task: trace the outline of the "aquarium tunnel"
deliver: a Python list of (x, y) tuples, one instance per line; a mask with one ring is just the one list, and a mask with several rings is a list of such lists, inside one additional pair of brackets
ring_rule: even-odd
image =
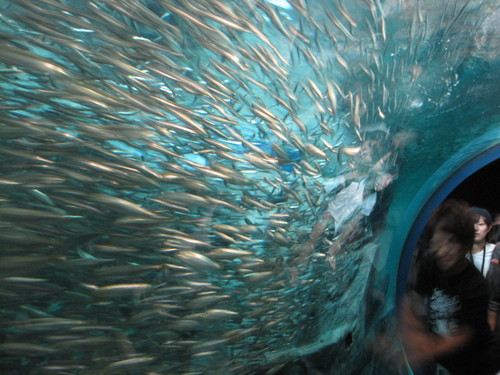
[(232, 1), (206, 0), (91, 0), (0, 0), (0, 372), (4, 375), (116, 375), (411, 375), (395, 326), (398, 305), (407, 290), (416, 244), (430, 213), (468, 177), (500, 160), (498, 2), (491, 0), (408, 1), (404, 0), (236, 0)]
[[(422, 184), (423, 188), (417, 194), (409, 206), (417, 208), (411, 227), (408, 231), (404, 226), (397, 228), (407, 233), (403, 247), (399, 242), (396, 248), (402, 249), (398, 271), (398, 278), (397, 295), (400, 296), (404, 294), (409, 271), (413, 258), (418, 239), (431, 213), (440, 204), (449, 197), (454, 190), (469, 177), (484, 167), (496, 162), (500, 159), (499, 130), (495, 130), (494, 132), (481, 137), (465, 147), (458, 155), (452, 155), (440, 169), (435, 171), (428, 183)], [(490, 209), (497, 207), (494, 203), (496, 198), (492, 195)], [(477, 195), (486, 193), (478, 187)], [(494, 173), (490, 176), (494, 180)], [(444, 171), (450, 172), (448, 176)], [(497, 171), (492, 168), (493, 173)]]

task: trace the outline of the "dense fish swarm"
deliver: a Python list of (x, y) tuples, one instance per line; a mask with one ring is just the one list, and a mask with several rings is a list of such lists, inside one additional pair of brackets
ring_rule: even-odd
[[(340, 342), (345, 353), (365, 336), (362, 300), (369, 261), (376, 250), (376, 235), (383, 227), (384, 195), (397, 178), (398, 154), (415, 136), (404, 120), (430, 102), (437, 107), (451, 94), (459, 64), (492, 41), (482, 26), (485, 17), (492, 14), (494, 1), (447, 1), (437, 10), (430, 1), (384, 0), (320, 1), (116, 0), (1, 0), (0, 5), (0, 366), (3, 374), (227, 374), (276, 373), (296, 355), (306, 355)], [(353, 350), (348, 356), (329, 353), (331, 362), (357, 358)]]

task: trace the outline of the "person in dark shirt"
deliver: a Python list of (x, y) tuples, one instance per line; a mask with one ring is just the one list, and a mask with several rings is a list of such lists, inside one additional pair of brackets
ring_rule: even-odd
[(489, 236), (488, 241), (492, 243), (497, 244), (500, 240), (500, 212), (495, 212), (493, 216), (493, 220), (492, 227), (488, 235)]
[[(500, 336), (500, 313), (499, 315), (500, 307), (500, 241), (493, 251), (492, 257), (490, 262), (490, 266), (488, 271), (487, 280), (489, 284), (490, 288), (490, 299), (488, 309), (488, 320), (491, 330), (498, 332), (497, 335)], [(500, 356), (500, 352), (498, 355)]]
[(487, 282), (478, 270), (466, 258), (467, 252), (471, 249), (474, 238), (474, 223), (465, 203), (450, 200), (442, 204), (431, 216), (426, 229), (429, 240), (429, 247), (424, 259), (419, 268), (414, 289), (402, 303), (402, 320), (400, 330), (403, 343), (409, 364), (417, 370), (425, 368), (425, 364), (437, 362), (453, 375), (494, 375), (500, 370), (500, 344), (494, 338), (487, 321), (487, 312), (489, 295)]

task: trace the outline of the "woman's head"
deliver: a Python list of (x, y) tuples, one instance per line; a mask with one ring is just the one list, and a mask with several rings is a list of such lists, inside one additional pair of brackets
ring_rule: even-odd
[(474, 241), (475, 243), (480, 244), (484, 243), (488, 234), (492, 227), (492, 220), (491, 216), (487, 210), (483, 208), (475, 207), (471, 207), (470, 212), (474, 220), (474, 230), (475, 228)]

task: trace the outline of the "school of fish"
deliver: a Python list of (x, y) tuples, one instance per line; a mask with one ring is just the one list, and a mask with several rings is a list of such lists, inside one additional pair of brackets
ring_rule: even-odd
[[(493, 1), (449, 1), (437, 10), (431, 1), (387, 0), (299, 0), (277, 1), (249, 0), (89, 0), (0, 0), (0, 366), (2, 374), (279, 374), (297, 354), (306, 355), (342, 341), (356, 367), (363, 368), (364, 354), (352, 351), (364, 341), (362, 302), (370, 252), (375, 251), (377, 234), (383, 226), (383, 211), (373, 215), (386, 191), (398, 178), (398, 154), (415, 135), (404, 121), (429, 100), (446, 100), (456, 69), (485, 35), (483, 24), (496, 9)], [(354, 295), (349, 309), (342, 297)]]

